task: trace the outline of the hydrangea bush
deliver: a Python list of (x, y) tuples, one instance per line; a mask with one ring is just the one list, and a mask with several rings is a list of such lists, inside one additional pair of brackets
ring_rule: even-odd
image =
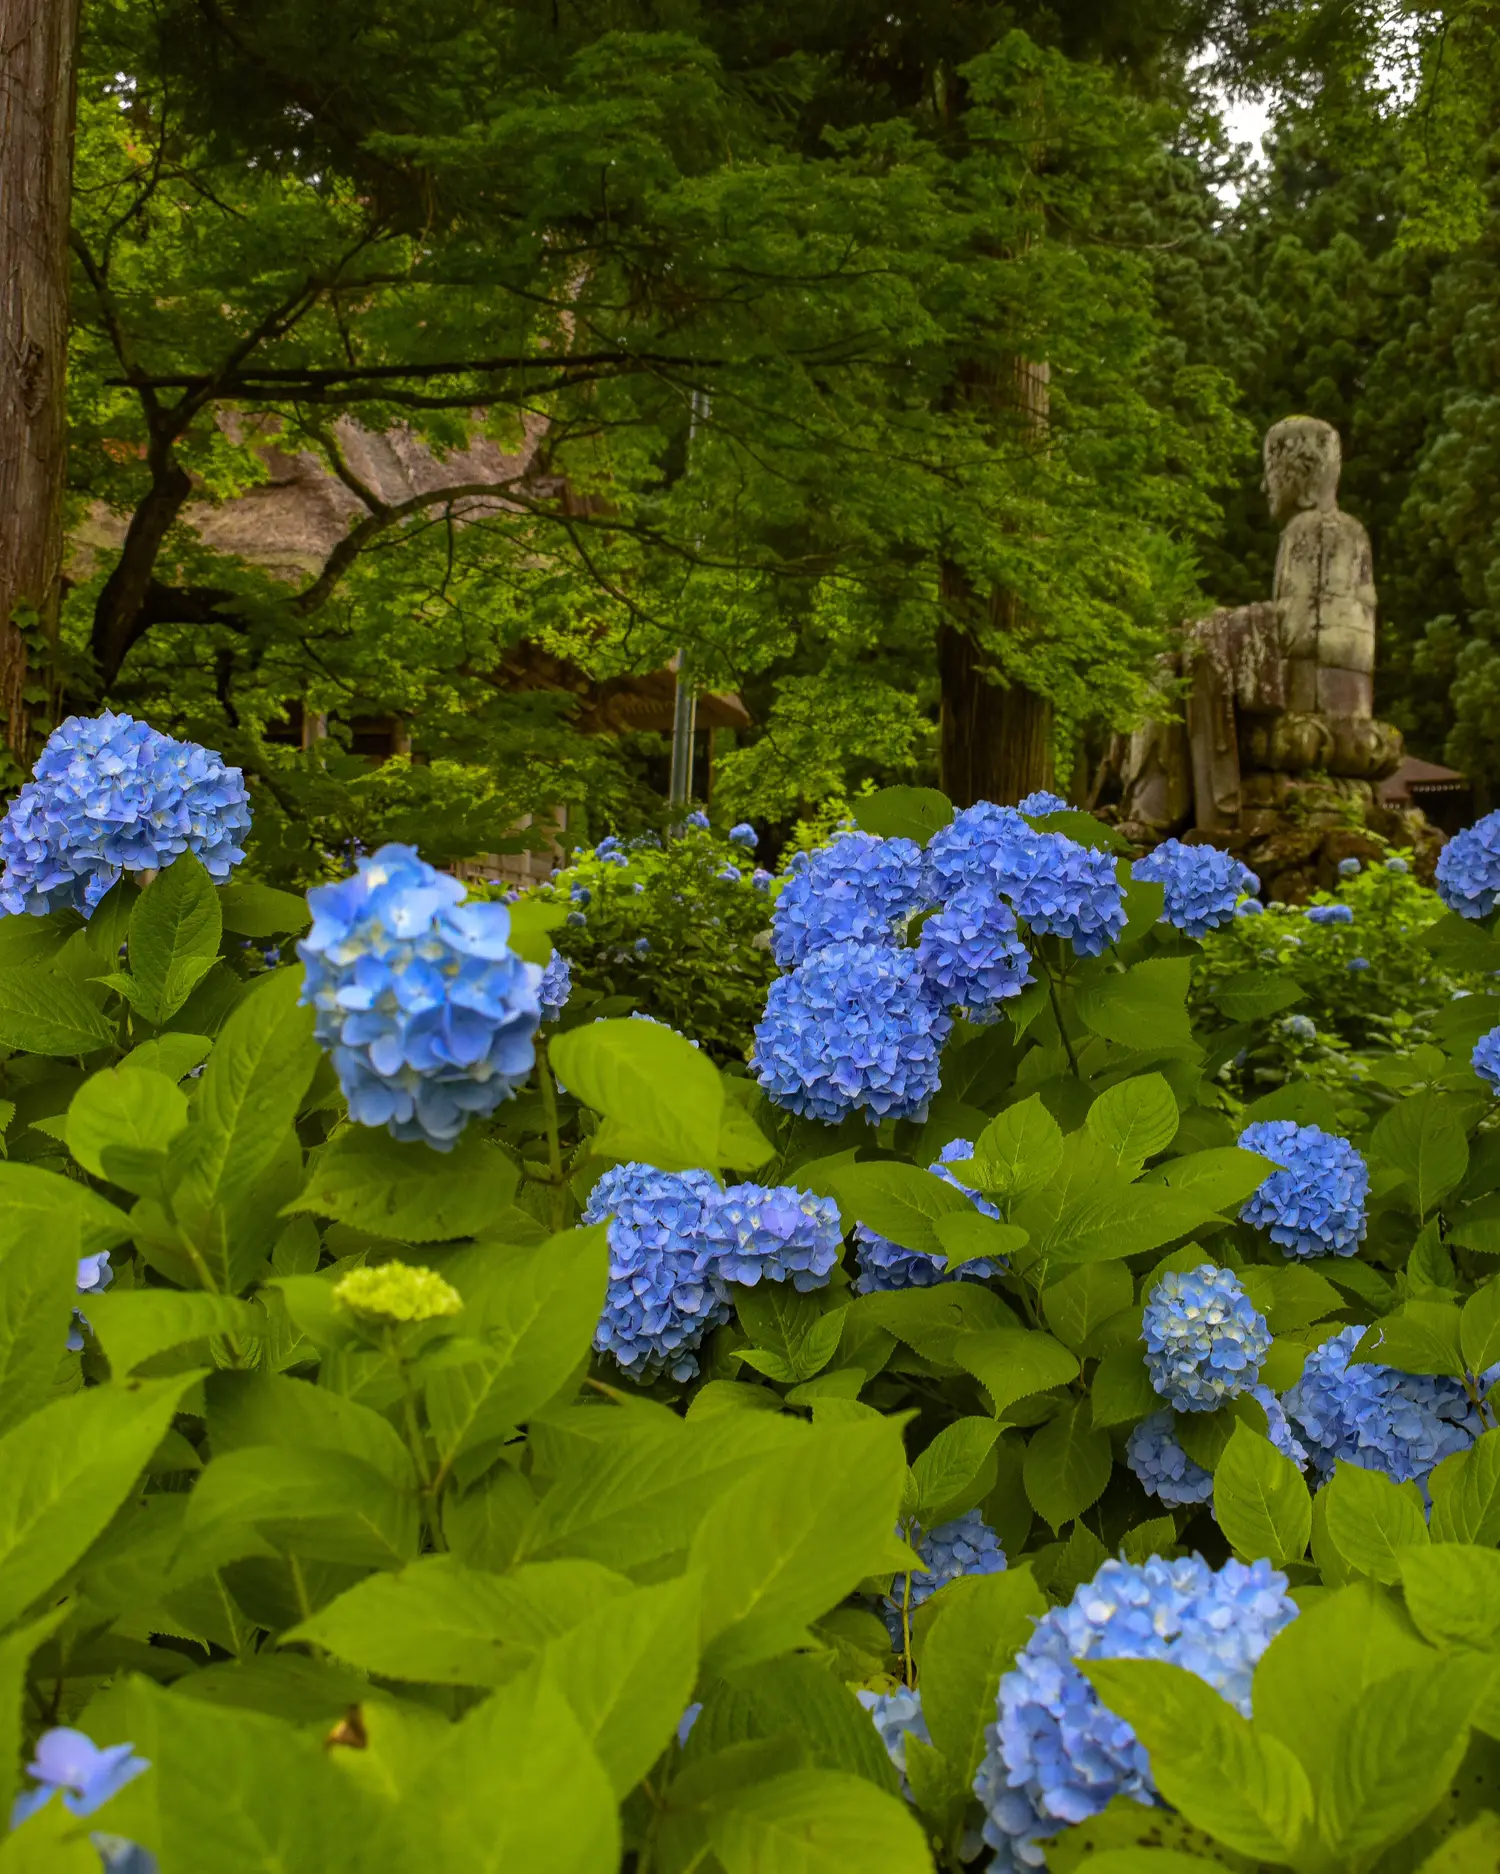
[[(953, 811), (930, 791), (863, 798), (858, 880), (900, 878), (855, 935), (848, 866), (803, 867), (795, 962), (764, 958), (753, 1045), (609, 1004), (591, 959), (566, 947), (607, 898), (611, 945), (652, 958), (668, 925), (630, 923), (644, 851), (606, 841), (544, 895), (480, 903), (408, 848), (365, 856), (308, 902), (209, 865), (210, 840), (105, 878), (92, 904), (40, 895), (0, 920), (0, 1630), (11, 1715), (1, 1759), (16, 1868), (472, 1874), (477, 1866), (630, 1874), (811, 1866), (851, 1874), (1080, 1865), (1113, 1849), (1338, 1874), (1487, 1865), (1496, 1643), (1500, 1182), (1492, 1051), (1500, 944), (1468, 900), (1428, 928), (1480, 986), (1345, 1113), (1312, 1081), (1245, 1098), (1217, 1072), (1224, 1020), (1255, 1038), (1288, 1016), (1275, 971), (1247, 965), (1206, 1022), (1193, 984), (1254, 914), (1196, 935), (1204, 903), (1116, 857), (1109, 832), (1052, 799)], [(694, 826), (659, 851), (663, 880), (694, 867), (727, 893), (750, 841)], [(115, 729), (77, 731), (67, 801), (108, 794)], [(98, 877), (98, 831), (40, 801), (65, 873)], [(1367, 940), (1361, 900), (1352, 925), (1301, 925), (1322, 944)], [(1009, 993), (973, 992), (997, 967)]]

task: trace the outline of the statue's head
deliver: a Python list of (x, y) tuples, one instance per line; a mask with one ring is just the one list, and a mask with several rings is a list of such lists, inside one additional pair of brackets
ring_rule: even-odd
[(1341, 460), (1340, 436), (1334, 426), (1315, 418), (1299, 416), (1280, 421), (1267, 432), (1264, 442), (1264, 487), (1274, 520), (1283, 525), (1301, 510), (1335, 507)]

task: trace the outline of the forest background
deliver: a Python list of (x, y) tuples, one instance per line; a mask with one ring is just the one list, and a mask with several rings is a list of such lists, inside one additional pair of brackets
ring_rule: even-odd
[[(22, 156), (66, 205), (32, 291), (66, 298), (67, 382), (42, 345), (6, 390), (45, 471), (8, 503), (0, 674), (12, 784), (62, 712), (115, 707), (222, 749), (253, 781), (260, 869), (287, 881), (319, 875), (354, 841), (417, 835), (436, 861), (488, 848), (521, 814), (565, 803), (575, 837), (662, 824), (658, 738), (584, 736), (568, 696), (515, 685), (518, 650), (564, 659), (596, 678), (657, 669), (681, 649), (696, 681), (741, 692), (758, 725), (719, 759), (715, 808), (780, 832), (867, 781), (936, 781), (958, 802), (1081, 786), (1109, 735), (1153, 708), (1153, 657), (1181, 618), (1267, 595), (1276, 536), (1259, 493), (1259, 435), (1294, 411), (1327, 418), (1345, 437), (1343, 501), (1371, 530), (1382, 606), (1377, 706), (1419, 753), (1464, 767), (1485, 806), (1500, 769), (1500, 268), (1493, 151), (1500, 87), (1495, 8), (1250, 0), (910, 0), (613, 0), (481, 8), (454, 0), (75, 0), (35, 8), (34, 73), (50, 63), (52, 109)], [(314, 454), (341, 491), (349, 526), (324, 562), (292, 580), (209, 548), (202, 515), (265, 480), (268, 448)], [(418, 440), (446, 465), (438, 487), (393, 503), (358, 472), (350, 425)], [(399, 718), (414, 753), (376, 767), (348, 749), (352, 721)], [(1272, 109), (1266, 159), (1231, 143), (1224, 104), (1252, 94)], [(284, 737), (301, 712), (328, 718), (329, 738), (306, 751)], [(72, 183), (56, 159), (72, 122)]]

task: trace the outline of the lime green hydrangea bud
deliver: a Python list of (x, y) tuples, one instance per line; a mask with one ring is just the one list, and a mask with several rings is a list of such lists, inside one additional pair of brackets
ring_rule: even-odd
[(377, 1267), (354, 1269), (337, 1283), (333, 1291), (334, 1300), (366, 1321), (383, 1324), (411, 1324), (458, 1314), (464, 1305), (460, 1294), (433, 1270), (393, 1261)]

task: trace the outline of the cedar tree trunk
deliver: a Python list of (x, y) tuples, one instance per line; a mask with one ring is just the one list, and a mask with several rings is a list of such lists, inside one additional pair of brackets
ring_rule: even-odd
[(65, 460), (68, 245), (78, 0), (0, 0), (0, 701), (6, 746), (24, 768), (27, 764), (26, 647), (16, 620), (33, 611), (49, 636), (56, 631), (63, 561), (62, 506)]

